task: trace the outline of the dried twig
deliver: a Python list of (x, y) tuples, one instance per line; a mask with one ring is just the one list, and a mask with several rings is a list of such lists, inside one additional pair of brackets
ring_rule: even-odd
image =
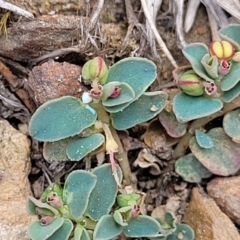
[(27, 18), (33, 19), (34, 18), (33, 14), (13, 4), (7, 2), (3, 0), (0, 0), (0, 8), (3, 8), (10, 11), (22, 16), (26, 17)]
[(153, 21), (148, 9), (146, 2), (146, 0), (141, 0), (142, 7), (146, 18), (149, 23), (150, 26), (158, 43), (162, 50), (165, 54), (174, 67), (177, 68), (178, 66), (176, 62), (168, 49), (166, 45), (159, 34), (157, 29)]

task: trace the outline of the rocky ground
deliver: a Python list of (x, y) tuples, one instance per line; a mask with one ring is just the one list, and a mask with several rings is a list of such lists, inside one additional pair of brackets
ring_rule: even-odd
[[(116, 0), (114, 5), (107, 1), (96, 26), (90, 37), (85, 30), (89, 26), (88, 17), (98, 1), (93, 1), (88, 5), (83, 1), (69, 1), (70, 7), (66, 9), (62, 7), (66, 1), (62, 0), (59, 4), (49, 1), (50, 5), (42, 4), (37, 1), (22, 1), (11, 1), (36, 15), (34, 20), (29, 20), (13, 15), (7, 23), (7, 35), (2, 34), (0, 38), (0, 173), (0, 204), (1, 208), (0, 223), (0, 239), (17, 240), (28, 239), (26, 231), (27, 225), (35, 218), (28, 216), (25, 207), (25, 201), (28, 195), (39, 197), (48, 183), (47, 179), (63, 182), (67, 173), (73, 169), (86, 168), (87, 159), (79, 163), (69, 162), (52, 163), (45, 161), (42, 155), (42, 144), (35, 141), (28, 136), (28, 123), (31, 116), (38, 106), (50, 99), (66, 95), (80, 96), (87, 86), (79, 82), (82, 64), (93, 56), (102, 55), (110, 65), (122, 58), (129, 56), (145, 56), (155, 61), (158, 67), (158, 77), (156, 82), (152, 85), (151, 90), (159, 89), (163, 85), (172, 81), (172, 71), (174, 67), (159, 48), (158, 51), (161, 61), (152, 56), (138, 27), (134, 26), (129, 38), (125, 39), (129, 24), (123, 2)], [(149, 214), (156, 215), (167, 209), (175, 212), (179, 221), (187, 222), (195, 231), (197, 240), (235, 240), (240, 239), (238, 231), (240, 223), (240, 176), (224, 178), (216, 177), (204, 181), (197, 185), (184, 182), (174, 171), (174, 162), (171, 157), (154, 161), (156, 157), (153, 150), (147, 146), (146, 140), (143, 136), (148, 130), (148, 123), (129, 129), (128, 140), (130, 144), (129, 156), (137, 181), (138, 189), (146, 193), (146, 209)], [(175, 31), (173, 13), (162, 14), (167, 11), (168, 1), (164, 1), (156, 22), (157, 29), (162, 37), (177, 63), (182, 65), (187, 62), (181, 52)], [(201, 6), (198, 11), (196, 19), (192, 29), (186, 36), (186, 42), (203, 42), (208, 44), (211, 40), (211, 36), (205, 8)], [(132, 1), (134, 11), (140, 23), (144, 24), (144, 16), (141, 12), (139, 1)], [(151, 163), (151, 168), (142, 166), (136, 162), (140, 155), (147, 161)], [(52, 12), (66, 15), (48, 15)]]

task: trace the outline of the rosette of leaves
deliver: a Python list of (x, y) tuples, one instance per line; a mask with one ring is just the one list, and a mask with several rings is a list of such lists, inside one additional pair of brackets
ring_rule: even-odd
[[(110, 164), (104, 164), (94, 169), (90, 172), (83, 170), (75, 170), (69, 174), (62, 190), (56, 183), (45, 190), (40, 200), (30, 197), (28, 198), (27, 205), (28, 212), (33, 215), (39, 215), (41, 219), (31, 224), (28, 229), (29, 236), (33, 240), (68, 240), (70, 235), (73, 235), (74, 240), (90, 240), (97, 221), (99, 221), (102, 216), (109, 214), (115, 201), (118, 189), (116, 181), (114, 181)], [(121, 182), (122, 180), (122, 174), (120, 168), (117, 166), (118, 176)]]
[[(238, 35), (240, 29), (240, 25), (236, 24), (232, 25), (229, 25), (219, 31), (219, 35), (221, 38), (221, 42), (212, 42), (209, 47), (202, 43), (196, 43), (190, 44), (183, 49), (183, 53), (191, 65), (190, 67), (199, 78), (201, 78), (201, 84), (205, 89), (205, 93), (195, 96), (190, 95), (182, 92), (176, 95), (173, 100), (173, 110), (177, 118), (181, 122), (187, 122), (191, 120), (207, 116), (218, 111), (222, 108), (222, 102), (230, 102), (240, 94), (240, 39)], [(174, 78), (178, 82), (184, 72), (182, 68), (175, 70), (173, 74)], [(215, 93), (218, 87), (218, 92), (215, 94)], [(191, 88), (192, 84), (188, 86)], [(197, 80), (193, 79), (192, 82)], [(211, 94), (213, 90), (214, 94)], [(193, 104), (195, 108), (192, 108)]]
[(154, 236), (161, 232), (161, 225), (157, 220), (152, 217), (144, 215), (140, 215), (140, 206), (141, 198), (139, 194), (121, 194), (117, 196), (117, 202), (119, 207), (112, 215), (108, 215), (102, 216), (96, 226), (93, 237), (97, 240), (104, 239), (112, 239), (116, 237), (121, 234), (126, 235), (124, 236), (132, 238), (149, 237)]
[(144, 58), (127, 58), (120, 61), (115, 64), (108, 70), (103, 59), (98, 56), (84, 64), (82, 72), (84, 78), (91, 82), (92, 89), (89, 91), (88, 102), (84, 104), (81, 100), (71, 96), (66, 96), (48, 101), (39, 107), (32, 117), (29, 124), (29, 132), (32, 137), (40, 141), (44, 141), (44, 158), (50, 161), (55, 160), (69, 160), (76, 161), (80, 160), (88, 154), (102, 146), (105, 141), (104, 135), (100, 133), (102, 130), (96, 128), (94, 124), (99, 117), (97, 109), (101, 104), (106, 112), (107, 122), (111, 121), (112, 126), (118, 130), (126, 129), (134, 126), (137, 124), (150, 120), (163, 110), (166, 105), (168, 95), (162, 91), (152, 92), (145, 92), (157, 77), (155, 64), (151, 61)]

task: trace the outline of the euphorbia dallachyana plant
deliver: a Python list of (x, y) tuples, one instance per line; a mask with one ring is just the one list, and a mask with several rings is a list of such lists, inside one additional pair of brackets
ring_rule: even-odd
[[(228, 25), (219, 31), (220, 39), (206, 45), (202, 43), (194, 43), (188, 45), (182, 50), (190, 65), (179, 67), (172, 72), (177, 88), (153, 92), (146, 91), (157, 77), (155, 64), (151, 61), (144, 58), (132, 57), (121, 60), (108, 68), (102, 57), (96, 57), (86, 62), (82, 70), (82, 78), (90, 83), (89, 91), (84, 92), (81, 99), (70, 96), (66, 96), (48, 101), (39, 107), (32, 117), (29, 126), (29, 132), (31, 136), (40, 141), (44, 142), (43, 155), (48, 161), (78, 161), (89, 155), (95, 155), (101, 152), (108, 153), (111, 164), (106, 164), (98, 167), (89, 172), (81, 170), (70, 173), (66, 181), (62, 192), (58, 185), (50, 186), (45, 192), (40, 201), (30, 197), (28, 201), (28, 209), (31, 214), (38, 214), (42, 218), (30, 226), (29, 233), (32, 238), (37, 240), (48, 239), (111, 239), (121, 235), (128, 237), (146, 237), (152, 239), (188, 239), (194, 239), (194, 234), (189, 226), (182, 224), (177, 225), (172, 213), (167, 213), (164, 220), (151, 218), (141, 213), (140, 203), (141, 197), (136, 193), (127, 194), (123, 193), (117, 195), (118, 190), (122, 189), (122, 178), (125, 185), (131, 185), (130, 177), (131, 173), (127, 152), (124, 150), (117, 131), (129, 129), (138, 124), (151, 120), (144, 139), (148, 139), (146, 146), (153, 147), (150, 137), (154, 134), (166, 136), (166, 146), (174, 148), (172, 158), (176, 160), (175, 170), (186, 182), (199, 183), (204, 179), (213, 175), (226, 176), (233, 175), (240, 170), (240, 133), (239, 129), (240, 121), (239, 115), (240, 97), (240, 25)], [(207, 124), (218, 117), (218, 125)], [(108, 191), (106, 181), (110, 181), (109, 186), (114, 190)], [(104, 199), (105, 195), (112, 195), (109, 199)], [(106, 169), (108, 173), (102, 178)]]
[[(91, 83), (91, 89), (84, 93), (81, 100), (71, 96), (66, 96), (48, 101), (39, 107), (32, 117), (29, 126), (29, 132), (31, 136), (40, 141), (44, 141), (44, 157), (48, 160), (67, 160), (78, 161), (84, 158), (87, 154), (91, 154), (95, 150), (100, 152), (99, 148), (102, 146), (110, 157), (114, 175), (118, 182), (117, 175), (115, 174), (116, 166), (114, 158), (114, 153), (119, 153), (119, 146), (120, 142), (116, 130), (124, 130), (151, 119), (156, 116), (163, 110), (166, 105), (168, 96), (167, 93), (161, 91), (151, 92), (146, 92), (147, 88), (153, 83), (157, 76), (155, 64), (151, 61), (144, 58), (134, 58), (132, 57), (121, 60), (108, 69), (104, 61), (101, 57), (95, 57), (84, 65), (82, 71), (82, 77)], [(122, 163), (128, 165), (128, 161), (122, 158)], [(125, 176), (130, 174), (123, 169)]]
[[(141, 199), (141, 195), (134, 193), (118, 194), (118, 186), (112, 174), (112, 170), (110, 164), (103, 164), (90, 172), (83, 170), (76, 170), (70, 173), (67, 177), (63, 188), (58, 184), (51, 184), (44, 192), (39, 200), (29, 196), (27, 203), (27, 209), (30, 214), (40, 216), (40, 220), (35, 221), (29, 226), (28, 231), (29, 235), (32, 240), (66, 240), (70, 239), (79, 240), (88, 240), (92, 239), (99, 240), (106, 240), (115, 238), (121, 234), (127, 237), (154, 237), (161, 234), (165, 235), (173, 234), (177, 231), (180, 231), (175, 224), (168, 234), (163, 230), (161, 221), (149, 216), (142, 215), (140, 209)], [(120, 168), (116, 166), (118, 178), (121, 183), (122, 180), (122, 173)], [(194, 237), (193, 232), (190, 227), (186, 225), (183, 233), (190, 231)], [(189, 240), (194, 239), (190, 236)]]

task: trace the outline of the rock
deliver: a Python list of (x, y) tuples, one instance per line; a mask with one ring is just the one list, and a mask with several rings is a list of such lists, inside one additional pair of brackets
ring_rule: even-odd
[(63, 96), (69, 95), (77, 97), (81, 97), (81, 93), (87, 89), (80, 83), (79, 79), (81, 72), (81, 67), (76, 65), (65, 62), (61, 63), (52, 61), (49, 61), (39, 66), (34, 67), (32, 71), (29, 74), (29, 80), (28, 82), (30, 87), (33, 92), (33, 95), (37, 104), (40, 105), (49, 100)]
[(0, 120), (0, 194), (0, 204), (1, 208), (0, 221), (0, 239), (5, 240), (15, 240), (17, 239), (22, 240), (29, 239), (27, 236), (27, 227), (30, 222), (36, 220), (36, 216), (29, 216), (26, 210), (26, 200), (28, 195), (31, 195), (30, 185), (28, 179), (28, 175), (30, 171), (30, 144), (28, 139), (26, 136), (15, 129), (5, 120)]
[(197, 188), (193, 188), (190, 202), (187, 208), (185, 213), (184, 220), (188, 225), (192, 227), (196, 234), (195, 240), (240, 240), (239, 234), (236, 228), (229, 218), (222, 212), (216, 204), (209, 196), (202, 192)]
[(240, 175), (235, 177), (222, 178), (220, 177), (216, 178), (209, 182), (207, 186), (207, 191), (210, 197), (212, 197), (222, 211), (236, 223), (240, 226)]

